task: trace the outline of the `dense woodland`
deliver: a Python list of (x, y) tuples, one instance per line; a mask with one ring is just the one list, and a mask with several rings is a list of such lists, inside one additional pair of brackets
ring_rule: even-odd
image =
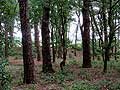
[[(0, 0), (0, 90), (120, 90), (120, 0)], [(72, 22), (75, 22), (75, 24), (72, 28), (72, 32), (74, 32), (74, 36), (69, 36)], [(16, 35), (20, 31), (23, 38), (17, 38)], [(34, 38), (32, 38), (32, 33), (34, 34)], [(69, 38), (73, 37), (74, 41)]]

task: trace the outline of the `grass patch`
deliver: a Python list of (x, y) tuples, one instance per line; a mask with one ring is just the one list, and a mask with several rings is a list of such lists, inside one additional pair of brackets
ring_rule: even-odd
[(92, 85), (89, 81), (79, 81), (72, 83), (72, 86), (70, 88), (70, 90), (98, 90), (98, 87), (96, 85)]

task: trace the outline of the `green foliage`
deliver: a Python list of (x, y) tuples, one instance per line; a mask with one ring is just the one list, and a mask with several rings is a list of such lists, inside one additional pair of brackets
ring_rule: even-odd
[[(0, 7), (0, 12), (2, 12), (2, 15), (0, 15), (0, 22), (1, 20), (4, 24), (4, 21), (10, 21), (8, 22), (11, 23), (17, 14), (18, 12), (18, 5), (16, 0), (1, 0), (0, 3), (1, 4)], [(10, 25), (10, 24), (9, 24), (9, 25)]]
[(40, 78), (42, 79), (42, 83), (39, 84), (43, 85), (49, 83), (50, 83), (54, 82), (55, 78), (54, 75), (53, 75), (49, 73), (41, 73)]
[(62, 71), (60, 71), (56, 73), (55, 77), (56, 81), (60, 84), (64, 83), (66, 81), (73, 81), (75, 76), (76, 75), (72, 74), (74, 73), (66, 70)]
[(75, 77), (74, 73), (67, 70), (61, 71), (61, 70), (55, 73), (56, 74), (52, 74), (46, 73), (48, 74), (42, 73), (40, 76), (40, 78), (43, 80), (41, 84), (43, 85), (44, 84), (51, 83), (55, 83), (63, 86), (66, 80), (67, 81), (73, 81)]
[(11, 64), (5, 68), (7, 69), (5, 70), (9, 71), (12, 76), (12, 82), (10, 83), (15, 84), (21, 85), (23, 82), (24, 75), (23, 66), (21, 65), (14, 65), (12, 64), (11, 66)]
[(0, 62), (0, 83), (2, 87), (2, 90), (11, 90), (11, 81), (12, 79), (9, 73), (7, 72), (5, 67), (6, 67), (7, 64), (8, 66), (8, 61), (6, 60), (2, 60), (4, 61)]
[(79, 65), (80, 63), (74, 60), (69, 61), (69, 64), (66, 64), (70, 66), (71, 65)]
[[(12, 56), (16, 58), (14, 59), (21, 59), (22, 57), (22, 47), (21, 42), (19, 38), (15, 38), (12, 42), (13, 46), (12, 48), (10, 47), (9, 46), (9, 51), (8, 52), (9, 56)], [(11, 43), (10, 42), (10, 44), (11, 44)]]
[(80, 76), (82, 77), (80, 78), (90, 81), (92, 77), (90, 73), (83, 71), (85, 70), (80, 70), (79, 74), (77, 75)]
[(103, 67), (103, 61), (102, 61), (94, 60), (96, 61), (92, 61), (92, 65), (94, 68), (99, 67)]
[(35, 85), (30, 85), (32, 86), (28, 86), (24, 89), (29, 90), (36, 90), (35, 87)]
[(120, 82), (115, 82), (117, 83), (113, 83), (110, 87), (109, 85), (109, 90), (120, 90)]
[[(30, 21), (32, 25), (31, 26), (35, 23), (33, 22), (39, 22), (39, 21), (42, 16), (42, 10), (43, 12), (42, 8), (42, 4), (43, 4), (42, 0), (30, 0), (29, 3), (30, 7), (29, 11)], [(40, 22), (41, 22), (41, 21), (40, 20)]]
[(82, 50), (82, 44), (80, 43), (78, 44), (74, 45), (76, 44), (71, 44), (68, 46), (72, 49), (75, 49), (79, 51)]
[(96, 85), (92, 85), (90, 82), (86, 81), (80, 81), (73, 83), (71, 87), (71, 90), (98, 90), (98, 87)]
[(78, 81), (73, 83), (71, 87), (71, 90), (101, 90), (101, 88), (106, 88), (108, 90), (120, 90), (120, 82), (112, 83), (110, 82), (112, 81), (107, 80), (103, 80), (101, 81), (96, 83), (92, 83), (88, 81)]

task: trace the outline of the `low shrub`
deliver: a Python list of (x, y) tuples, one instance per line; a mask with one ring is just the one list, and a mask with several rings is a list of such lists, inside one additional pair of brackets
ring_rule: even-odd
[(11, 77), (9, 73), (9, 72), (6, 71), (6, 65), (8, 65), (8, 61), (6, 60), (2, 60), (0, 63), (0, 86), (2, 89), (3, 90), (11, 90), (11, 80), (12, 82)]

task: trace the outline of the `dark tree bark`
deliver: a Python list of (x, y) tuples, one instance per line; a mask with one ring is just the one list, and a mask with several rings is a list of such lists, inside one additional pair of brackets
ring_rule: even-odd
[(35, 77), (34, 70), (35, 72), (34, 66), (34, 62), (32, 54), (32, 44), (31, 35), (30, 26), (28, 12), (28, 0), (17, 0), (19, 1), (20, 15), (21, 26), (22, 36), (23, 53), (23, 57), (24, 69), (24, 78), (23, 83), (30, 84), (35, 82)]
[(62, 20), (62, 41), (63, 53), (63, 61), (62, 62), (64, 63), (63, 67), (65, 65), (67, 52), (66, 45), (66, 33), (65, 28), (66, 20), (65, 16)]
[(40, 45), (39, 42), (40, 44), (39, 39), (39, 33), (38, 26), (38, 22), (35, 21), (34, 24), (35, 37), (35, 45), (37, 52), (37, 61), (41, 61), (41, 54), (40, 49)]
[(45, 6), (44, 4), (43, 8), (43, 12), (42, 23), (42, 32), (41, 30), (42, 34), (42, 51), (43, 63), (42, 70), (44, 73), (48, 73), (46, 72), (50, 73), (54, 72), (53, 67), (52, 69), (51, 56), (50, 50), (51, 52), (50, 47), (50, 40), (49, 31), (50, 33), (49, 28), (49, 14), (50, 8)]
[(82, 33), (82, 37), (83, 51), (83, 68), (90, 68), (91, 67), (91, 63), (90, 50), (90, 25), (89, 12), (89, 2), (91, 1), (87, 0), (83, 0), (83, 12), (82, 10), (83, 16), (83, 29), (84, 31)]

